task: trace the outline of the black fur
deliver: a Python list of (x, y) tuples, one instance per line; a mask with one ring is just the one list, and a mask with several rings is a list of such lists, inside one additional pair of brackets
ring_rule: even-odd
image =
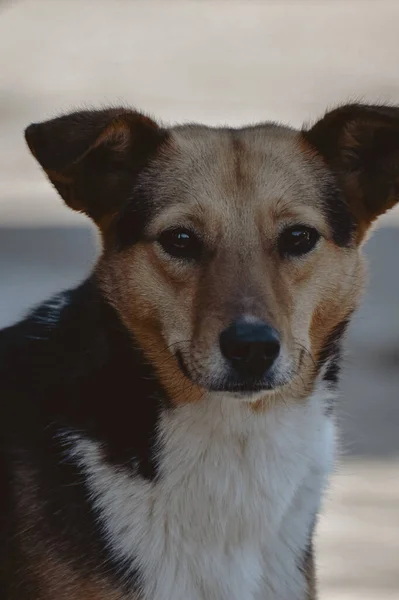
[[(309, 130), (303, 132), (304, 138), (324, 159), (346, 197), (351, 212), (358, 223), (364, 221), (368, 223), (390, 208), (397, 202), (399, 195), (398, 179), (399, 175), (399, 108), (386, 106), (349, 104), (329, 112)], [(342, 206), (336, 212), (340, 221), (346, 212), (340, 213)], [(348, 224), (343, 223), (344, 231)], [(331, 206), (335, 206), (336, 199)]]
[(320, 369), (323, 366), (328, 362), (333, 361), (339, 361), (341, 351), (341, 347), (342, 339), (346, 331), (349, 324), (349, 316), (338, 323), (334, 328), (327, 338), (320, 353), (318, 363)]
[(143, 239), (143, 231), (146, 225), (154, 216), (156, 210), (156, 206), (150, 186), (141, 183), (143, 177), (142, 175), (130, 194), (130, 199), (118, 216), (114, 224), (114, 237), (117, 250), (121, 251), (133, 245)]
[(330, 360), (327, 368), (324, 375), (323, 380), (330, 383), (334, 386), (338, 384), (341, 366), (340, 365), (340, 352), (336, 351), (334, 355)]
[[(120, 581), (132, 584), (125, 567), (110, 552), (84, 477), (78, 465), (68, 453), (65, 433), (82, 434), (99, 442), (107, 460), (121, 470), (129, 470), (151, 481), (157, 477), (157, 426), (161, 413), (169, 408), (168, 398), (153, 369), (115, 311), (102, 296), (94, 276), (78, 288), (68, 293), (68, 302), (54, 323), (51, 303), (45, 303), (20, 323), (0, 332), (0, 600), (29, 600), (42, 597), (42, 591), (26, 551), (39, 545), (38, 554), (45, 557), (47, 547), (55, 548), (60, 557), (82, 574), (107, 574), (118, 588)], [(87, 213), (100, 226), (106, 246), (121, 249), (142, 239), (145, 225), (155, 208), (149, 186), (140, 185), (152, 160), (169, 138), (169, 133), (144, 116), (123, 108), (100, 111), (83, 111), (29, 127), (25, 132), (29, 147), (58, 191), (70, 207)], [(390, 205), (393, 187), (397, 179), (396, 156), (398, 150), (396, 113), (380, 115), (363, 107), (347, 107), (325, 117), (303, 136), (325, 159), (330, 171), (329, 182), (321, 192), (335, 242), (342, 246), (353, 245), (358, 218), (349, 202), (345, 185), (354, 171), (363, 202), (361, 216), (372, 218)], [(347, 319), (337, 326), (326, 342), (319, 358), (319, 366), (328, 365), (324, 378), (333, 385), (337, 382), (341, 339), (347, 325)], [(355, 132), (363, 142), (361, 151), (342, 153), (341, 140), (345, 138), (347, 123), (360, 113), (369, 124)], [(301, 567), (311, 563), (312, 551), (310, 543)], [(371, 192), (370, 199), (363, 194), (367, 185)]]
[[(13, 483), (11, 474), (17, 472), (21, 463), (35, 474), (38, 502), (41, 507), (40, 535), (53, 539), (59, 551), (73, 562), (76, 553), (87, 569), (92, 571), (105, 562), (110, 572), (119, 573), (123, 567), (111, 560), (88, 498), (84, 480), (77, 466), (66, 457), (63, 433), (69, 431), (81, 432), (103, 444), (108, 460), (124, 469), (131, 469), (148, 479), (156, 478), (157, 466), (155, 452), (157, 423), (160, 412), (167, 404), (166, 395), (153, 371), (114, 311), (100, 295), (95, 282), (92, 278), (70, 294), (69, 303), (62, 311), (59, 321), (53, 326), (48, 318), (50, 309), (43, 305), (22, 322), (0, 332), (1, 461), (0, 465), (2, 522), (0, 546), (4, 554), (3, 569), (17, 579), (15, 571), (20, 550), (15, 537), (16, 501), (12, 493)], [(0, 584), (7, 585), (4, 575)], [(1, 598), (13, 598), (2, 593)]]
[(43, 123), (29, 125), (25, 132), (26, 140), (33, 154), (45, 171), (50, 180), (68, 205), (72, 208), (87, 213), (95, 222), (100, 223), (103, 217), (119, 213), (128, 202), (139, 173), (143, 170), (160, 147), (168, 138), (168, 132), (160, 128), (152, 120), (137, 112), (122, 107), (96, 111), (83, 111), (62, 116)]
[(354, 235), (356, 231), (356, 221), (354, 216), (351, 211), (343, 193), (339, 188), (337, 182), (332, 180), (322, 186), (321, 194), (323, 205), (327, 220), (331, 229), (334, 242), (339, 246), (344, 247), (350, 247), (354, 241)]
[[(319, 369), (326, 365), (327, 367), (323, 377), (323, 380), (333, 387), (337, 386), (339, 379), (341, 364), (342, 344), (345, 333), (349, 324), (349, 317), (340, 322), (332, 331), (326, 340), (319, 356), (318, 365)], [(334, 408), (331, 402), (326, 407), (326, 414), (330, 415)]]

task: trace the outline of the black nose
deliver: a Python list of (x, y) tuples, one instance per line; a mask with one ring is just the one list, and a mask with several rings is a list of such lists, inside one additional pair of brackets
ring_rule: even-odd
[(278, 355), (280, 350), (280, 342), (278, 332), (270, 326), (260, 321), (256, 322), (252, 322), (244, 320), (237, 320), (221, 333), (220, 338), (220, 348), (224, 357), (229, 360), (234, 369), (243, 375), (261, 377), (271, 367)]

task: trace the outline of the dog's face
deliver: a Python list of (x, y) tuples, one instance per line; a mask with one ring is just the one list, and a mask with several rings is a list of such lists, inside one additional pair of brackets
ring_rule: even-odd
[[(329, 203), (336, 201), (336, 197), (325, 197), (326, 177), (319, 165), (310, 161), (295, 132), (270, 125), (236, 132), (194, 127), (180, 128), (171, 132), (167, 147), (154, 159), (141, 182), (151, 206), (134, 243), (125, 240), (121, 250), (106, 252), (100, 271), (108, 296), (160, 369), (170, 354), (175, 357), (183, 374), (202, 388), (249, 393), (259, 390), (270, 390), (293, 383), (307, 392), (314, 374), (311, 355), (317, 355), (319, 342), (354, 309), (360, 277), (358, 251), (351, 241), (352, 225), (344, 206), (338, 224), (331, 219)], [(129, 217), (121, 215), (120, 226), (129, 231)]]
[(399, 170), (399, 119), (394, 108), (345, 107), (328, 115), (306, 133), (270, 124), (236, 130), (189, 126), (165, 130), (139, 114), (123, 110), (79, 113), (27, 129), (27, 138), (31, 149), (69, 205), (89, 213), (103, 231), (104, 251), (96, 272), (103, 290), (154, 365), (173, 402), (197, 401), (205, 390), (231, 392), (251, 401), (265, 395), (301, 398), (309, 394), (317, 377), (334, 375), (336, 343), (357, 303), (362, 283), (363, 270), (359, 247), (372, 220), (396, 202)]

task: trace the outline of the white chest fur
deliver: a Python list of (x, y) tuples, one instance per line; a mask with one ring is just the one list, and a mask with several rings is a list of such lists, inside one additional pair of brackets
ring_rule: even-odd
[(237, 400), (212, 394), (199, 404), (183, 406), (164, 414), (160, 426), (160, 477), (152, 483), (109, 465), (104, 461), (99, 443), (80, 437), (72, 438), (72, 451), (86, 474), (95, 504), (107, 534), (111, 551), (119, 558), (127, 561), (142, 574), (143, 597), (147, 600), (305, 600), (305, 583), (298, 564), (306, 545), (313, 519), (318, 510), (324, 482), (332, 464), (334, 440), (333, 421), (324, 415), (324, 398), (317, 393), (305, 402), (276, 406), (264, 413), (256, 413)]

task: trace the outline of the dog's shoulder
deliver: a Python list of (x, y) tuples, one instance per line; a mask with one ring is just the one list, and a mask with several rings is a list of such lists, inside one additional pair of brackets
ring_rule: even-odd
[(30, 312), (23, 320), (0, 331), (0, 387), (2, 399), (2, 403), (7, 402), (6, 394), (12, 394), (14, 398), (26, 396), (27, 389), (42, 385), (42, 378), (48, 376), (51, 357), (59, 353), (57, 341), (60, 336), (62, 325), (61, 313), (67, 303), (68, 293), (63, 293), (42, 304)]
[(9, 385), (14, 392), (19, 391), (24, 395), (29, 384), (31, 391), (40, 388), (43, 393), (53, 381), (61, 381), (64, 373), (72, 373), (77, 368), (82, 357), (86, 357), (86, 367), (89, 360), (98, 356), (104, 346), (101, 342), (100, 337), (104, 338), (104, 314), (103, 301), (94, 290), (90, 280), (75, 289), (66, 291), (55, 295), (32, 310), (23, 320), (0, 331), (0, 372), (3, 385)]
[(133, 455), (147, 477), (154, 470), (152, 449), (161, 403), (165, 401), (165, 394), (143, 352), (121, 322), (116, 311), (104, 298), (93, 281), (88, 280), (79, 287), (49, 300), (30, 313), (24, 320), (0, 333), (0, 412), (2, 416), (0, 428), (6, 431), (9, 439), (12, 431), (25, 444), (30, 441), (34, 448), (43, 443), (43, 435), (50, 430), (77, 430), (102, 441), (112, 459), (119, 463), (126, 463)]
[(101, 352), (100, 327), (95, 323), (96, 303), (90, 297), (90, 291), (86, 283), (78, 288), (57, 294), (29, 312), (23, 320), (0, 331), (0, 428), (9, 439), (11, 432), (20, 434), (24, 431), (34, 431), (38, 418), (43, 416), (43, 424), (53, 418), (52, 413), (56, 414), (68, 395), (73, 396), (73, 390), (78, 388), (83, 375), (90, 372), (90, 365)]

